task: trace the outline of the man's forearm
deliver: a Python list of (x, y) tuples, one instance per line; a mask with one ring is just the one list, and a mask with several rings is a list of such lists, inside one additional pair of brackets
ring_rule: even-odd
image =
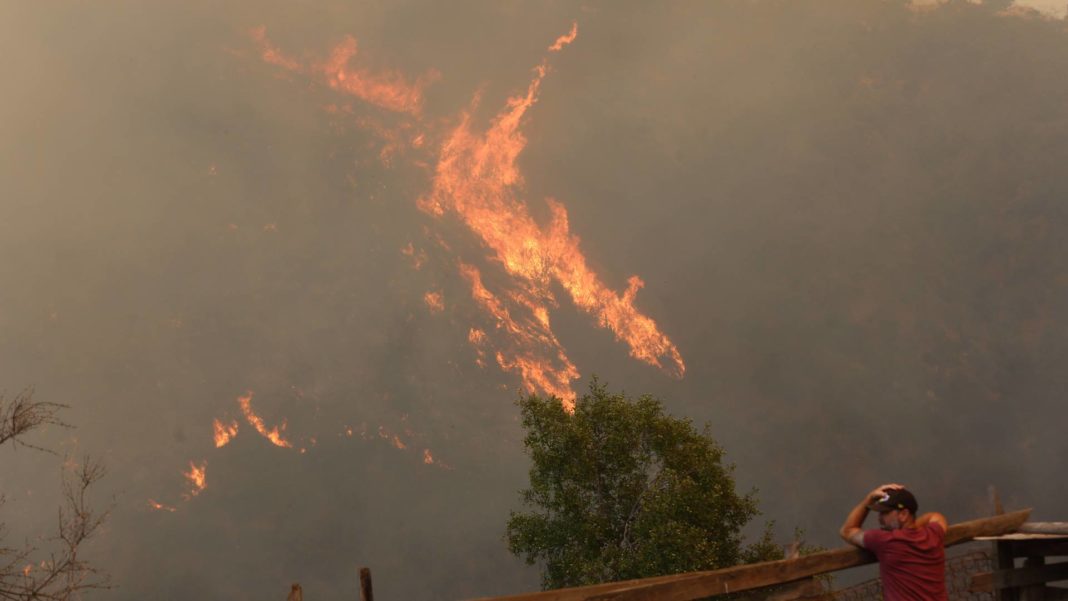
[(869, 498), (865, 497), (860, 503), (851, 510), (841, 528), (840, 529), (840, 534), (843, 538), (848, 540), (850, 535), (854, 530), (861, 529), (863, 523), (867, 516), (869, 511), (868, 506)]
[(869, 511), (868, 506), (877, 499), (886, 499), (887, 491), (905, 488), (901, 484), (889, 483), (875, 488), (862, 499), (850, 512), (840, 530), (841, 537), (851, 544), (864, 548), (864, 534), (862, 525)]

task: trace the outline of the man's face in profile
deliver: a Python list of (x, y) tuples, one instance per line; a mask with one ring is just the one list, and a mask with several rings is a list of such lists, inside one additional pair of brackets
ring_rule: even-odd
[(879, 521), (880, 527), (884, 530), (890, 531), (902, 528), (904, 521), (904, 516), (901, 515), (904, 510), (893, 510), (887, 511), (879, 512)]

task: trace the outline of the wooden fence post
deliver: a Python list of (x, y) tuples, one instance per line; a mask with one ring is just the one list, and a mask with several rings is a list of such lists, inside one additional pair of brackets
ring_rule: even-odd
[(996, 488), (993, 484), (988, 486), (988, 492), (990, 499), (993, 515), (1002, 515), (1005, 513)]
[(361, 601), (373, 601), (373, 593), (371, 575), (369, 568), (365, 567), (361, 567), (359, 572), (360, 586)]

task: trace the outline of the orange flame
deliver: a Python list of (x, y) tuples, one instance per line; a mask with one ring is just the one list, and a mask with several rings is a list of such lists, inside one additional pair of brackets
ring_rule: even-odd
[(477, 328), (470, 328), (468, 336), (468, 340), (473, 344), (477, 346), (483, 344), (485, 341), (486, 337), (485, 333), (481, 330)]
[(182, 473), (190, 484), (191, 489), (187, 496), (189, 498), (199, 495), (202, 491), (206, 489), (206, 460), (201, 462), (199, 466), (192, 461), (189, 464), (190, 470)]
[(405, 256), (409, 257), (412, 261), (414, 270), (420, 270), (427, 260), (427, 254), (422, 250), (416, 251), (416, 250), (410, 241), (401, 251)]
[[(631, 356), (681, 378), (686, 367), (676, 347), (658, 328), (655, 321), (639, 312), (633, 303), (636, 292), (643, 285), (639, 277), (630, 278), (627, 290), (621, 294), (610, 290), (590, 268), (575, 236), (570, 233), (566, 209), (558, 201), (547, 199), (552, 221), (544, 228), (536, 224), (525, 201), (519, 197), (524, 182), (516, 161), (528, 141), (519, 129), (527, 110), (536, 103), (541, 82), (548, 72), (547, 62), (535, 68), (535, 75), (525, 94), (509, 98), (503, 111), (493, 119), (488, 130), (482, 134), (473, 132), (470, 112), (465, 114), (442, 146), (431, 193), (419, 201), (420, 208), (432, 215), (440, 216), (451, 210), (482, 240), (511, 277), (515, 290), (510, 297), (531, 312), (533, 318), (517, 321), (482, 284), (475, 268), (463, 265), (460, 272), (471, 282), (473, 298), (517, 340), (520, 350), (514, 353), (498, 352), (498, 363), (505, 369), (520, 373), (525, 384), (564, 398), (573, 398), (569, 382), (579, 376), (549, 327), (548, 307), (556, 305), (550, 286), (555, 280), (568, 292), (576, 306), (595, 317), (599, 326), (611, 330), (617, 339), (629, 345)], [(563, 36), (549, 49), (561, 48), (577, 37), (577, 24), (568, 35)], [(561, 366), (551, 366), (555, 359)]]
[(399, 437), (399, 436), (391, 432), (383, 426), (379, 426), (379, 434), (380, 438), (387, 440), (391, 445), (400, 450), (405, 450), (407, 446)]
[(282, 425), (269, 429), (265, 425), (263, 420), (253, 412), (251, 405), (251, 400), (254, 394), (250, 391), (243, 396), (239, 396), (237, 400), (240, 406), (241, 410), (249, 424), (258, 432), (276, 446), (286, 448), (292, 448), (292, 444), (283, 438), (282, 434), (285, 430), (287, 424), (283, 421)]
[(475, 363), (481, 368), (485, 368), (485, 352), (482, 347), (486, 344), (486, 334), (481, 329), (475, 328), (471, 328), (469, 331), (468, 338), (469, 342), (474, 346), (477, 354)]
[(216, 418), (213, 422), (214, 436), (214, 443), (216, 448), (220, 448), (228, 444), (238, 431), (238, 422), (234, 419), (228, 424), (224, 424)]
[(268, 63), (290, 71), (297, 71), (301, 68), (298, 62), (284, 55), (267, 40), (265, 25), (250, 30), (250, 35), (254, 41), (258, 42), (260, 47), (262, 60)]
[(549, 51), (554, 52), (562, 50), (567, 45), (568, 45), (576, 39), (578, 33), (577, 22), (573, 22), (569, 33), (559, 37), (555, 42), (555, 43), (548, 48)]
[[(424, 89), (440, 78), (440, 73), (431, 70), (410, 83), (402, 74), (392, 71), (374, 73), (364, 69), (348, 68), (348, 64), (357, 54), (357, 43), (355, 37), (347, 36), (331, 52), (330, 56), (325, 62), (312, 66), (311, 70), (322, 74), (330, 87), (355, 96), (373, 105), (392, 111), (419, 115), (422, 109)], [(250, 30), (250, 36), (260, 46), (261, 60), (289, 71), (303, 71), (299, 62), (285, 55), (271, 44), (266, 34), (266, 28), (262, 26)]]
[[(474, 300), (497, 321), (497, 329), (506, 331), (516, 348), (507, 354), (499, 351), (496, 356), (498, 363), (503, 369), (519, 373), (526, 387), (531, 390), (540, 390), (562, 399), (567, 406), (572, 406), (575, 395), (570, 386), (570, 381), (579, 377), (578, 371), (568, 358), (546, 322), (534, 319), (517, 322), (501, 301), (483, 285), (480, 273), (476, 267), (460, 263), (461, 274), (470, 283)], [(469, 340), (478, 346), (485, 338), (484, 332), (472, 330), (469, 334)], [(558, 366), (545, 356), (546, 352), (555, 352)]]
[[(148, 504), (152, 509), (173, 512), (177, 511), (175, 507), (162, 504), (152, 499), (148, 499)], [(195, 496), (199, 491), (193, 493)]]
[(433, 71), (411, 83), (401, 74), (394, 72), (373, 73), (360, 69), (347, 69), (346, 66), (357, 53), (357, 41), (351, 36), (347, 36), (344, 40), (334, 48), (329, 59), (318, 67), (327, 77), (330, 86), (360, 98), (365, 101), (380, 107), (399, 112), (406, 112), (417, 115), (421, 112), (423, 100), (423, 89), (440, 76)]
[[(495, 340), (497, 362), (504, 370), (517, 373), (527, 387), (560, 397), (568, 407), (574, 397), (570, 382), (580, 377), (551, 328), (549, 310), (558, 306), (552, 287), (558, 285), (567, 292), (575, 306), (592, 316), (596, 324), (611, 331), (617, 341), (627, 344), (631, 356), (681, 379), (686, 367), (677, 348), (652, 319), (635, 308), (635, 296), (644, 283), (636, 275), (629, 278), (625, 291), (611, 290), (589, 266), (578, 239), (570, 230), (565, 205), (547, 198), (550, 218), (546, 224), (536, 222), (522, 193), (525, 181), (516, 161), (528, 142), (521, 129), (528, 110), (537, 102), (541, 85), (549, 70), (547, 59), (534, 68), (534, 75), (525, 92), (510, 98), (485, 131), (476, 131), (472, 115), (481, 95), (477, 93), (469, 109), (443, 138), (433, 130), (422, 132), (411, 130), (416, 123), (432, 128), (428, 122), (407, 122), (395, 132), (366, 119), (358, 124), (384, 140), (380, 158), (387, 165), (403, 148), (421, 149), (429, 139), (442, 139), (430, 193), (417, 201), (421, 210), (437, 218), (451, 213), (477, 235), (508, 277), (488, 288), (478, 268), (460, 263), (460, 272), (470, 284), (473, 299), (493, 319), (502, 340)], [(271, 45), (263, 28), (252, 31), (264, 61), (288, 69), (321, 75), (333, 89), (352, 95), (381, 108), (418, 117), (422, 112), (424, 88), (440, 76), (434, 71), (412, 80), (392, 71), (372, 72), (352, 65), (358, 50), (355, 38), (347, 36), (323, 62), (304, 68)], [(468, 339), (476, 349), (478, 365), (485, 366), (486, 332), (472, 327)], [(577, 40), (578, 26), (573, 22), (569, 31), (547, 48), (555, 53)], [(401, 251), (412, 260), (418, 270), (427, 258), (410, 243)], [(439, 292), (428, 292), (423, 299), (432, 312), (444, 309)], [(441, 237), (428, 234), (443, 250), (451, 250)], [(270, 438), (261, 420), (257, 430)]]
[(424, 301), (431, 313), (441, 313), (445, 308), (441, 293), (432, 291), (426, 293), (424, 296)]

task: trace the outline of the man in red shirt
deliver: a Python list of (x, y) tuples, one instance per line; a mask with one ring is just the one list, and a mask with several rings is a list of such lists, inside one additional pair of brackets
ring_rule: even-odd
[[(849, 543), (872, 552), (879, 561), (884, 601), (948, 601), (945, 583), (945, 558), (943, 542), (948, 527), (945, 517), (938, 513), (929, 513), (916, 517), (918, 505), (914, 496), (900, 484), (885, 484), (874, 489), (851, 511), (840, 530), (840, 536)], [(880, 529), (862, 530), (862, 525), (869, 511), (878, 511)]]

